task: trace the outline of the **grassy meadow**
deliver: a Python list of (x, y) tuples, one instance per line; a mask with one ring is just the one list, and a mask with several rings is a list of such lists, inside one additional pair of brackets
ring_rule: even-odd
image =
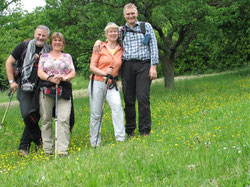
[[(152, 129), (150, 137), (141, 137), (137, 131), (135, 137), (122, 143), (116, 143), (111, 118), (111, 112), (106, 102), (105, 107), (101, 134), (102, 140), (101, 146), (96, 149), (90, 148), (89, 137), (89, 102), (87, 97), (74, 99), (76, 123), (71, 136), (70, 157), (56, 160), (52, 157), (47, 157), (42, 154), (42, 150), (35, 154), (33, 145), (30, 155), (26, 158), (17, 157), (17, 150), (24, 126), (18, 107), (11, 107), (5, 120), (0, 136), (0, 186), (106, 186), (209, 186), (250, 186), (249, 173), (249, 151), (250, 89), (249, 68), (238, 72), (195, 79), (179, 81), (175, 83), (176, 90), (165, 90), (162, 83), (152, 84), (151, 95)], [(1, 107), (0, 116), (4, 114), (5, 108)]]

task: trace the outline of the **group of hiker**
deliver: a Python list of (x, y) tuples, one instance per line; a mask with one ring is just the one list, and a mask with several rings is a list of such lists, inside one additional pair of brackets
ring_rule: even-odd
[[(112, 120), (116, 141), (121, 142), (125, 141), (126, 133), (129, 138), (135, 136), (136, 122), (136, 108), (135, 104), (137, 98), (138, 104), (139, 122), (138, 120), (139, 133), (143, 136), (149, 136), (151, 129), (150, 94), (151, 81), (157, 78), (158, 50), (156, 37), (153, 29), (150, 23), (137, 21), (138, 13), (137, 7), (132, 3), (125, 5), (123, 11), (126, 24), (120, 27), (114, 23), (108, 23), (104, 29), (106, 41), (97, 40), (94, 45), (90, 63), (91, 76), (88, 89), (90, 105), (90, 143), (92, 147), (98, 147), (101, 143), (101, 121), (103, 113), (103, 104), (105, 99), (108, 103), (112, 112)], [(50, 31), (48, 27), (40, 24), (35, 30), (34, 35), (34, 39), (25, 41), (19, 44), (11, 53), (6, 62), (6, 71), (9, 83), (13, 95), (17, 90), (17, 98), (20, 104), (20, 110), (25, 125), (18, 152), (19, 156), (27, 156), (32, 142), (36, 144), (36, 149), (43, 148), (44, 154), (49, 155), (55, 154), (61, 157), (68, 156), (68, 150), (70, 142), (70, 133), (74, 124), (74, 111), (71, 80), (75, 77), (76, 73), (72, 58), (70, 54), (64, 53), (65, 41), (63, 34), (59, 32), (55, 32), (50, 35)], [(125, 109), (123, 110), (119, 87), (117, 83), (119, 71), (121, 72), (122, 84), (122, 89), (124, 97)], [(54, 146), (52, 120), (55, 116), (56, 128), (56, 142)], [(50, 46), (46, 43), (50, 37)], [(39, 119), (41, 122), (41, 131), (39, 125)], [(124, 112), (125, 110), (125, 122), (124, 119)], [(56, 146), (55, 151), (52, 147)]]

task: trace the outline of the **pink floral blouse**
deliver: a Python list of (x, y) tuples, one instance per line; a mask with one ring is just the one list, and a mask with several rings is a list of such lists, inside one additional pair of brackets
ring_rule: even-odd
[(71, 71), (75, 71), (75, 70), (71, 55), (67, 54), (68, 53), (63, 53), (62, 57), (59, 59), (55, 59), (48, 53), (44, 53), (46, 54), (42, 54), (39, 61), (38, 69), (42, 69), (46, 74), (50, 75), (54, 74), (52, 75), (60, 74), (64, 76), (68, 75)]

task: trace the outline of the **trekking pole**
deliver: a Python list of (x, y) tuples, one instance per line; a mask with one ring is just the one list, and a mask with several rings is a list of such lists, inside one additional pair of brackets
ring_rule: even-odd
[(58, 146), (57, 133), (58, 118), (58, 86), (56, 83), (56, 89), (55, 104), (55, 160), (57, 157)]
[(106, 85), (105, 92), (104, 96), (102, 109), (100, 121), (98, 129), (98, 132), (96, 141), (95, 150), (97, 146), (97, 145), (100, 132), (102, 120), (104, 108), (106, 95), (107, 95), (108, 85), (108, 81), (110, 77), (110, 76), (108, 73), (105, 83)]
[(8, 95), (10, 98), (9, 102), (4, 114), (0, 127), (0, 133), (3, 125), (3, 123), (4, 121), (8, 111), (11, 101), (15, 92), (11, 92), (13, 91), (11, 90)]

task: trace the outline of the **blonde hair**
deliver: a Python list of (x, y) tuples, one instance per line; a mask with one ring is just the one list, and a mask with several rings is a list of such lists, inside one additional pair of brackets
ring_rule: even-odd
[(51, 34), (50, 41), (51, 46), (52, 44), (52, 40), (56, 38), (58, 38), (63, 41), (63, 45), (62, 50), (64, 50), (65, 46), (65, 40), (63, 34), (59, 32), (54, 32)]
[(134, 8), (138, 13), (138, 10), (135, 4), (131, 3), (127, 4), (126, 4), (123, 9), (123, 13), (125, 13), (125, 9), (126, 10), (130, 8)]
[(113, 29), (117, 29), (115, 30), (119, 31), (119, 26), (116, 24), (112, 22), (111, 22), (107, 24), (104, 30), (106, 34), (108, 31), (108, 30)]

